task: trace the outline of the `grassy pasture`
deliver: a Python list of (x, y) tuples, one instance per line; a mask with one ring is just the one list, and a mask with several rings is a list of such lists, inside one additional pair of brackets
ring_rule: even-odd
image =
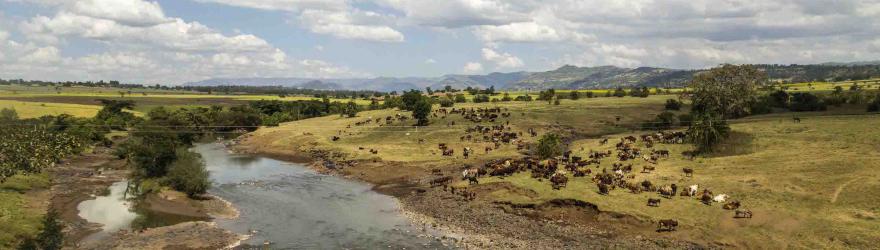
[(49, 176), (46, 174), (25, 176), (19, 175), (8, 178), (5, 183), (0, 183), (0, 249), (14, 249), (16, 242), (20, 241), (22, 236), (33, 236), (38, 232), (41, 226), (41, 220), (46, 211), (46, 204), (42, 203), (43, 199), (48, 199)]
[(46, 115), (54, 115), (67, 114), (78, 117), (93, 117), (101, 108), (101, 106), (93, 105), (68, 104), (66, 103), (42, 102), (19, 101), (9, 100), (0, 100), (0, 108), (8, 108), (15, 109), (20, 118), (31, 118), (40, 117)]
[[(732, 123), (733, 137), (715, 154), (690, 161), (681, 156), (681, 152), (692, 149), (690, 145), (657, 145), (656, 148), (671, 150), (671, 157), (660, 161), (655, 172), (648, 174), (639, 173), (645, 164), (642, 160), (632, 161), (636, 178), (631, 181), (651, 180), (655, 184), (698, 185), (740, 201), (756, 214), (753, 219), (734, 219), (732, 211), (722, 210), (720, 204), (705, 206), (695, 199), (680, 197), (662, 201), (660, 209), (645, 207), (646, 199), (659, 196), (651, 193), (633, 194), (617, 188), (609, 196), (598, 195), (596, 186), (589, 179), (571, 177), (567, 188), (553, 191), (547, 181), (539, 182), (525, 174), (504, 178), (484, 178), (481, 183), (508, 182), (519, 188), (535, 191), (533, 196), (514, 190), (500, 189), (493, 192), (491, 199), (524, 203), (535, 203), (557, 198), (574, 198), (597, 204), (601, 210), (630, 214), (649, 222), (673, 217), (683, 224), (680, 231), (667, 234), (703, 242), (750, 248), (863, 248), (871, 246), (872, 239), (880, 238), (880, 170), (877, 162), (880, 158), (880, 116), (830, 116), (838, 114), (864, 114), (863, 108), (841, 107), (824, 112), (798, 113), (804, 122), (792, 123), (792, 112), (749, 117)], [(278, 127), (259, 129), (247, 143), (265, 148), (269, 153), (311, 148), (327, 149), (348, 154), (348, 159), (380, 158), (388, 164), (404, 166), (399, 171), (427, 171), (433, 166), (458, 166), (520, 155), (511, 144), (486, 154), (482, 150), (487, 144), (458, 141), (466, 127), (475, 125), (454, 115), (444, 119), (432, 118), (430, 126), (415, 128), (412, 120), (380, 127), (374, 123), (364, 126), (353, 126), (354, 122), (408, 113), (392, 110), (360, 112), (357, 118), (330, 116), (285, 123)], [(570, 143), (576, 155), (586, 156), (589, 151), (610, 149), (611, 145), (599, 147), (599, 137), (610, 137), (613, 141), (623, 136), (642, 133), (633, 128), (661, 112), (665, 101), (675, 95), (643, 97), (599, 98), (562, 101), (558, 106), (543, 101), (456, 104), (456, 108), (467, 107), (502, 107), (512, 114), (511, 119), (498, 119), (496, 125), (509, 120), (514, 132), (535, 128), (541, 134), (551, 131), (569, 131), (583, 138)], [(448, 143), (457, 152), (454, 158), (440, 156), (436, 143)], [(477, 153), (467, 160), (461, 158), (462, 147), (473, 147)], [(684, 166), (696, 169), (695, 177), (685, 177), (681, 171)], [(610, 169), (613, 160), (607, 158), (601, 165)], [(379, 150), (375, 155), (357, 147)], [(341, 140), (334, 142), (329, 139), (334, 135), (341, 135)], [(530, 142), (538, 140), (527, 135), (523, 138)], [(426, 139), (425, 143), (419, 144), (417, 139)], [(455, 120), (456, 126), (446, 125)]]
[[(478, 153), (468, 161), (474, 161), (518, 155), (513, 145), (507, 145), (486, 155), (482, 149), (493, 144), (484, 143), (460, 142), (459, 138), (468, 126), (474, 126), (472, 122), (461, 119), (459, 115), (450, 115), (446, 119), (432, 118), (429, 127), (412, 127), (415, 121), (411, 120), (380, 127), (375, 122), (364, 126), (354, 126), (354, 123), (369, 119), (383, 118), (397, 114), (409, 115), (409, 113), (388, 109), (362, 112), (356, 118), (345, 118), (338, 116), (328, 116), (285, 123), (278, 127), (260, 129), (253, 134), (258, 138), (265, 138), (267, 145), (278, 147), (298, 146), (303, 147), (314, 147), (348, 153), (352, 159), (367, 159), (378, 157), (384, 160), (401, 162), (422, 161), (441, 163), (451, 161), (463, 162), (463, 159), (440, 158), (440, 153), (436, 148), (438, 143), (449, 143), (459, 154), (463, 147), (471, 147)], [(652, 96), (648, 98), (604, 98), (582, 99), (576, 101), (564, 100), (558, 106), (539, 101), (527, 102), (469, 103), (456, 105), (456, 108), (469, 107), (498, 107), (505, 108), (513, 115), (508, 119), (498, 119), (497, 123), (509, 121), (514, 131), (527, 131), (530, 127), (542, 133), (562, 128), (570, 129), (584, 135), (599, 135), (627, 131), (626, 126), (615, 126), (617, 116), (621, 117), (619, 124), (629, 126), (662, 112), (662, 105), (669, 96)], [(359, 147), (379, 150), (378, 154), (374, 155), (365, 150), (359, 150)], [(342, 139), (336, 142), (330, 140), (333, 135), (339, 135)], [(526, 134), (524, 138), (528, 141), (537, 141)], [(419, 138), (426, 141), (422, 144), (418, 143)], [(455, 122), (455, 126), (447, 125), (451, 122)]]

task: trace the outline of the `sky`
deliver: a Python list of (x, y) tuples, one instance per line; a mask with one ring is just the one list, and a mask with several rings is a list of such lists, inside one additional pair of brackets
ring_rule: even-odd
[(131, 83), (172, 85), (211, 78), (248, 77), (288, 77), (333, 78), (436, 76), (447, 74), (484, 74), (492, 72), (547, 71), (564, 65), (591, 66), (613, 65), (623, 67), (651, 66), (683, 69), (712, 67), (724, 63), (802, 64), (832, 62), (872, 61), (880, 59), (880, 0), (469, 0), (74, 0), (0, 0), (0, 78), (62, 81), (115, 80)]

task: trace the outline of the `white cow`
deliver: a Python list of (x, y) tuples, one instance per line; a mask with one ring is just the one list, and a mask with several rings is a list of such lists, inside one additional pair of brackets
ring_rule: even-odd
[(729, 200), (729, 195), (724, 194), (720, 194), (716, 196), (713, 199), (714, 202), (725, 202), (728, 198)]
[(699, 186), (696, 184), (694, 185), (689, 186), (687, 191), (688, 191), (689, 196), (696, 196), (697, 191), (699, 190)]

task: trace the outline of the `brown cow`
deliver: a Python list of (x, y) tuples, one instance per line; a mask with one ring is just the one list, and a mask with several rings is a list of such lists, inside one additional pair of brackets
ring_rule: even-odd
[(749, 210), (737, 210), (736, 209), (734, 218), (752, 218), (752, 212)]
[(690, 168), (683, 168), (683, 172), (684, 172), (686, 177), (692, 177), (694, 172), (694, 170)]
[(647, 204), (647, 206), (655, 207), (659, 207), (659, 203), (662, 201), (660, 199), (650, 198), (649, 197)]
[(658, 232), (667, 231), (676, 231), (677, 225), (678, 227), (678, 222), (675, 220), (670, 219), (666, 219), (664, 220), (660, 220), (659, 223)]

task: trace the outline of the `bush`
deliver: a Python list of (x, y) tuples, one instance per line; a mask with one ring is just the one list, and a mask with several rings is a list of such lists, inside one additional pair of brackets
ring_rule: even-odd
[(578, 91), (574, 91), (574, 90), (569, 93), (569, 99), (574, 100), (578, 100), (580, 97), (580, 93)]
[(514, 99), (510, 97), (508, 93), (504, 93), (502, 98), (501, 101), (504, 102), (508, 102), (513, 100)]
[(474, 95), (473, 101), (474, 103), (478, 103), (489, 102), (490, 100), (489, 96), (487, 95), (476, 95), (475, 97)]
[(557, 135), (553, 133), (548, 133), (543, 136), (539, 140), (537, 150), (538, 155), (543, 159), (554, 157), (560, 155), (562, 152), (562, 143), (561, 138)]
[(667, 101), (666, 99), (665, 109), (668, 110), (680, 110), (681, 106), (681, 103), (678, 101), (674, 99), (668, 99)]
[(444, 98), (440, 99), (440, 106), (443, 107), (453, 107), (455, 102), (452, 100), (448, 98)]
[(513, 100), (518, 101), (524, 101), (529, 102), (527, 101), (531, 101), (534, 99), (529, 95), (522, 95), (518, 96)]
[(827, 105), (815, 95), (808, 93), (794, 93), (791, 97), (790, 106), (790, 110), (795, 112), (812, 111), (823, 111), (827, 109)]
[(758, 99), (750, 104), (750, 114), (756, 115), (761, 114), (768, 114), (773, 112), (773, 108), (776, 106), (771, 96), (766, 95), (756, 98)]
[(710, 113), (696, 113), (693, 121), (687, 132), (689, 138), (697, 147), (697, 151), (701, 153), (707, 153), (712, 151), (713, 147), (726, 138), (730, 130), (730, 128), (725, 120), (718, 115)]
[(203, 194), (210, 188), (209, 174), (205, 167), (205, 164), (201, 157), (198, 153), (191, 152), (186, 149), (179, 149), (176, 153), (176, 160), (170, 165), (166, 179), (167, 185), (176, 190), (183, 192), (192, 197), (196, 195)]
[(463, 94), (456, 94), (455, 97), (455, 102), (458, 103), (465, 103), (467, 101), (465, 95)]
[(679, 124), (681, 126), (691, 126), (693, 120), (693, 116), (691, 114), (687, 113), (688, 114), (682, 114), (678, 116)]
[(646, 122), (642, 125), (643, 129), (652, 129), (663, 130), (668, 129), (675, 125), (679, 123), (678, 119), (675, 114), (668, 111), (658, 114), (654, 120)]
[(867, 108), (867, 112), (880, 112), (880, 94), (878, 94), (878, 95), (874, 97), (873, 101), (870, 103), (869, 104)]
[(618, 87), (618, 88), (614, 90), (613, 95), (613, 96), (618, 97), (622, 97), (626, 96), (626, 91), (622, 88)]
[(8, 122), (18, 120), (19, 118), (17, 113), (15, 109), (11, 109), (3, 108), (0, 112), (0, 121), (4, 122)]

